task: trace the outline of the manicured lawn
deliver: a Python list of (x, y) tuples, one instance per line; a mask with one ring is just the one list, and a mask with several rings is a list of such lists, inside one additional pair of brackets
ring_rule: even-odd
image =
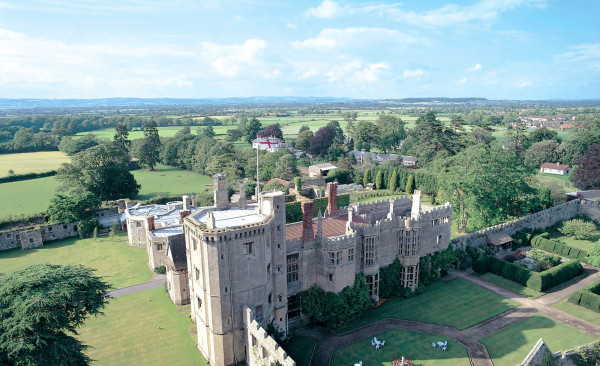
[(64, 153), (59, 151), (51, 151), (47, 152), (18, 153), (12, 154), (0, 154), (0, 177), (4, 177), (9, 175), (8, 172), (11, 168), (15, 174), (40, 173), (55, 170), (63, 163), (70, 161), (70, 157)]
[[(164, 196), (173, 195), (193, 194), (212, 188), (213, 179), (207, 176), (169, 166), (159, 164), (152, 172), (145, 169), (136, 170), (132, 172), (136, 180), (141, 186), (138, 198), (144, 200), (160, 195)], [(207, 187), (206, 184), (211, 184), (211, 187)]]
[[(29, 180), (0, 184), (0, 217), (11, 215), (13, 216), (33, 214), (45, 211), (61, 183), (54, 176)], [(212, 178), (189, 171), (183, 170), (177, 168), (159, 164), (154, 172), (143, 169), (132, 171), (136, 180), (141, 186), (138, 199), (145, 200), (160, 195), (164, 196), (173, 195), (194, 194), (210, 188), (205, 184), (212, 184)]]
[(296, 362), (297, 366), (308, 366), (315, 344), (312, 338), (304, 336), (293, 336), (291, 340), (284, 347), (289, 356)]
[(600, 242), (600, 231), (597, 230), (593, 233), (596, 235), (589, 240), (574, 239), (574, 237), (570, 237), (562, 235), (557, 237), (551, 237), (560, 242), (575, 248), (585, 250), (589, 250), (589, 246), (594, 243)]
[[(362, 360), (364, 365), (391, 365), (394, 359), (404, 357), (416, 365), (439, 366), (470, 365), (466, 349), (457, 343), (440, 335), (393, 329), (376, 335), (378, 340), (385, 340), (385, 346), (379, 350), (375, 350), (371, 343), (372, 338), (366, 338), (338, 349), (334, 351), (331, 366), (341, 366), (352, 365)], [(430, 343), (439, 341), (448, 341), (447, 351), (445, 352), (437, 348), (433, 349)]]
[(515, 282), (489, 272), (478, 276), (482, 278), (482, 279), (517, 293), (530, 298), (533, 299), (537, 298), (545, 294), (521, 285), (521, 284)]
[(513, 366), (521, 363), (539, 339), (543, 338), (546, 343), (553, 352), (569, 350), (579, 345), (586, 344), (595, 340), (593, 337), (569, 327), (540, 314), (536, 314), (496, 333), (482, 339), (481, 342), (487, 347), (493, 362), (495, 366)]
[(360, 318), (348, 325), (337, 329), (336, 333), (344, 333), (386, 318), (395, 318), (444, 325), (453, 326), (460, 330), (468, 328), (494, 316), (504, 312), (518, 305), (514, 302), (462, 279), (456, 279), (446, 283), (438, 281), (428, 287), (426, 293), (410, 298), (390, 298), (378, 308), (369, 310)]
[(78, 338), (84, 343), (93, 347), (88, 350), (88, 355), (96, 361), (93, 365), (127, 366), (132, 365), (209, 365), (196, 348), (196, 343), (190, 330), (194, 329), (194, 325), (189, 318), (189, 306), (180, 307), (171, 303), (163, 288), (156, 288), (112, 299), (104, 310), (105, 316), (100, 316), (88, 319), (80, 330)]
[(49, 243), (40, 248), (25, 250), (16, 249), (0, 252), (0, 272), (9, 273), (22, 269), (30, 265), (46, 263), (64, 265), (73, 265), (80, 264), (96, 269), (96, 275), (105, 276), (107, 281), (117, 288), (125, 287), (149, 281), (152, 277), (152, 273), (147, 264), (148, 258), (145, 249), (130, 247), (127, 243), (127, 236), (120, 232), (114, 244), (109, 237), (101, 237), (96, 240), (72, 238)]
[(600, 314), (580, 306), (568, 302), (567, 298), (552, 306), (567, 313), (587, 321), (600, 326)]
[(26, 215), (33, 214), (45, 211), (48, 207), (50, 200), (54, 195), (56, 190), (60, 184), (54, 177), (46, 177), (36, 179), (14, 182), (0, 183), (0, 217)]

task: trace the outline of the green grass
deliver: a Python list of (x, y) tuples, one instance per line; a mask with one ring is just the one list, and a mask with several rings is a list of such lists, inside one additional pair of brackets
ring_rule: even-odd
[(49, 151), (47, 152), (17, 153), (13, 154), (0, 154), (0, 177), (4, 177), (9, 175), (8, 171), (12, 169), (15, 174), (40, 173), (55, 170), (63, 163), (70, 161), (70, 157), (64, 153), (59, 151)]
[(138, 198), (145, 200), (160, 195), (164, 196), (169, 195), (179, 195), (197, 193), (210, 188), (205, 184), (212, 184), (213, 180), (207, 176), (165, 165), (160, 164), (156, 166), (156, 171), (149, 171), (145, 169), (136, 170), (132, 172), (136, 180), (141, 186)]
[[(336, 366), (352, 365), (361, 361), (366, 365), (391, 365), (393, 360), (403, 356), (417, 365), (440, 366), (469, 365), (470, 363), (466, 349), (458, 343), (439, 335), (409, 331), (397, 329), (392, 329), (376, 335), (378, 340), (385, 340), (385, 346), (379, 350), (375, 350), (371, 343), (372, 338), (369, 337), (335, 350), (333, 354), (331, 365)], [(448, 341), (447, 352), (432, 348), (431, 342)]]
[(482, 279), (514, 292), (522, 295), (532, 299), (535, 299), (541, 296), (545, 295), (545, 293), (537, 291), (527, 287), (523, 286), (520, 284), (497, 275), (488, 272), (482, 275), (479, 275)]
[(600, 231), (595, 230), (594, 235), (590, 240), (584, 240), (562, 235), (554, 237), (551, 238), (572, 247), (583, 250), (589, 250), (589, 247), (591, 244), (600, 242)]
[(462, 279), (456, 279), (447, 283), (438, 281), (427, 287), (426, 293), (410, 298), (390, 298), (378, 308), (368, 310), (365, 314), (355, 321), (348, 325), (337, 329), (336, 333), (344, 333), (386, 318), (395, 318), (436, 324), (452, 326), (460, 330), (468, 328), (483, 321), (517, 306), (518, 304)]
[[(13, 216), (33, 214), (45, 211), (60, 184), (56, 177), (45, 177), (30, 180), (0, 184), (0, 217), (12, 215)], [(209, 188), (205, 185), (213, 182), (210, 177), (177, 168), (159, 164), (153, 172), (143, 169), (132, 171), (136, 180), (141, 186), (138, 199), (145, 200), (156, 196), (178, 195), (198, 193)]]
[(305, 336), (293, 336), (291, 339), (284, 347), (285, 350), (292, 359), (296, 362), (297, 366), (308, 366), (315, 344), (312, 338)]
[(0, 217), (25, 215), (37, 213), (45, 211), (48, 207), (50, 200), (54, 195), (56, 190), (60, 184), (54, 177), (46, 177), (35, 179), (15, 182), (3, 183), (0, 184)]
[(180, 307), (171, 303), (167, 295), (162, 287), (131, 294), (110, 300), (104, 311), (105, 315), (88, 319), (80, 330), (78, 338), (85, 344), (92, 346), (87, 353), (93, 359), (97, 361), (92, 364), (99, 366), (108, 365), (113, 366), (124, 365), (209, 365), (196, 348), (195, 334), (189, 331), (195, 327), (189, 318), (189, 306)]
[(539, 339), (542, 337), (552, 352), (563, 351), (594, 341), (593, 337), (569, 327), (540, 314), (536, 314), (485, 338), (483, 338), (480, 342), (486, 345), (495, 366), (513, 366), (521, 363)]
[(101, 237), (96, 240), (92, 239), (79, 239), (73, 238), (52, 242), (38, 248), (26, 250), (14, 249), (0, 252), (0, 271), (4, 273), (10, 273), (27, 267), (34, 264), (48, 263), (62, 265), (74, 265), (79, 264), (96, 269), (96, 274), (102, 276), (117, 289), (149, 281), (152, 279), (152, 273), (147, 264), (148, 260), (145, 248), (136, 248), (128, 246), (126, 234), (120, 233), (114, 244), (109, 237)]
[(600, 326), (600, 314), (580, 306), (568, 302), (568, 298), (561, 301), (552, 306), (567, 313), (589, 322)]
[(565, 193), (574, 191), (575, 189), (573, 185), (568, 176), (562, 176), (553, 174), (543, 173), (538, 173), (533, 177), (543, 186), (547, 186), (551, 185), (554, 186), (561, 187)]

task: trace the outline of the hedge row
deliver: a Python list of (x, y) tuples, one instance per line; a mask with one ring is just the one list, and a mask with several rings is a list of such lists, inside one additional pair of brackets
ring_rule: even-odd
[(517, 244), (517, 247), (528, 246), (532, 245), (531, 244), (531, 240), (533, 236), (532, 234), (521, 231), (517, 232), (512, 236), (513, 242)]
[(0, 183), (3, 183), (19, 181), (34, 179), (56, 175), (58, 173), (54, 170), (50, 171), (41, 173), (35, 173), (21, 174), (8, 176), (0, 178)]
[(532, 247), (541, 249), (545, 251), (551, 252), (562, 256), (580, 260), (585, 262), (586, 258), (588, 254), (585, 250), (578, 249), (556, 241), (545, 238), (539, 235), (531, 239), (531, 245)]
[[(290, 223), (302, 221), (302, 217), (301, 202), (297, 200), (296, 202), (286, 203), (286, 223)], [(313, 199), (314, 204), (313, 209), (313, 217), (319, 216), (318, 215), (319, 210), (324, 214), (327, 208), (328, 202), (328, 197), (321, 198)], [(347, 193), (343, 194), (339, 194), (337, 197), (337, 204), (338, 208), (341, 207), (349, 206), (350, 202), (350, 195)]]
[(538, 291), (544, 291), (571, 279), (577, 276), (583, 272), (583, 268), (579, 261), (575, 260), (563, 263), (557, 266), (540, 273), (532, 271), (528, 269), (492, 256), (486, 256), (476, 260), (473, 264), (473, 270), (478, 273), (482, 274), (487, 272), (491, 272), (498, 275)]
[(600, 295), (598, 294), (600, 291), (600, 281), (598, 281), (583, 289), (575, 291), (569, 298), (568, 301), (576, 305), (578, 305), (593, 311), (596, 312), (600, 312)]

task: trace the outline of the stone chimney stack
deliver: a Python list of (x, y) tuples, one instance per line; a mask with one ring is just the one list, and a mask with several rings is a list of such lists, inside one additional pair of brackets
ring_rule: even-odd
[(183, 197), (182, 195), (183, 209), (185, 211), (189, 211), (191, 208), (191, 204), (190, 197), (186, 195), (184, 195)]
[(210, 211), (207, 213), (207, 217), (206, 224), (208, 229), (215, 229), (216, 224), (214, 215), (212, 211)]
[(239, 187), (239, 195), (238, 206), (239, 208), (244, 209), (247, 207), (247, 203), (245, 193), (245, 188), (243, 184), (240, 184)]
[(320, 208), (319, 211), (317, 221), (317, 227), (316, 236), (317, 238), (321, 238), (323, 234), (322, 228), (322, 224), (323, 218)]
[(327, 209), (329, 218), (330, 217), (337, 217), (338, 215), (337, 198), (337, 189), (338, 183), (336, 182), (331, 182), (327, 184), (329, 193), (328, 198), (328, 207)]
[(387, 217), (387, 219), (393, 219), (394, 217), (394, 200), (390, 199), (390, 206), (389, 211)]
[(192, 195), (191, 198), (191, 207), (195, 207), (195, 195)]
[(226, 181), (226, 174), (213, 174), (214, 186), (214, 206), (218, 209), (224, 209), (228, 207), (228, 193)]
[(183, 224), (184, 219), (191, 214), (191, 211), (189, 210), (182, 210), (184, 211), (180, 211), (180, 224)]
[(304, 243), (308, 243), (314, 241), (314, 235), (312, 222), (313, 212), (313, 205), (314, 207), (313, 201), (302, 201), (301, 206), (303, 217), (303, 234), (302, 239)]
[(154, 216), (150, 216), (146, 218), (147, 225), (148, 231), (154, 231), (155, 229), (155, 227)]
[(413, 194), (412, 203), (411, 216), (412, 218), (416, 218), (420, 215), (421, 211), (421, 194), (420, 190), (415, 190)]

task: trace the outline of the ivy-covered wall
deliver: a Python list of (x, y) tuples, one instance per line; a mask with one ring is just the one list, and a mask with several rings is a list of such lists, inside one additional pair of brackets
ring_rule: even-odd
[[(296, 202), (286, 203), (286, 223), (290, 223), (302, 221), (302, 217), (301, 202), (297, 200)], [(319, 216), (318, 215), (319, 210), (324, 214), (327, 208), (328, 202), (327, 196), (322, 198), (314, 199), (313, 217)], [(338, 208), (348, 206), (350, 203), (350, 195), (347, 193), (343, 194), (339, 194), (337, 197), (337, 204)]]

